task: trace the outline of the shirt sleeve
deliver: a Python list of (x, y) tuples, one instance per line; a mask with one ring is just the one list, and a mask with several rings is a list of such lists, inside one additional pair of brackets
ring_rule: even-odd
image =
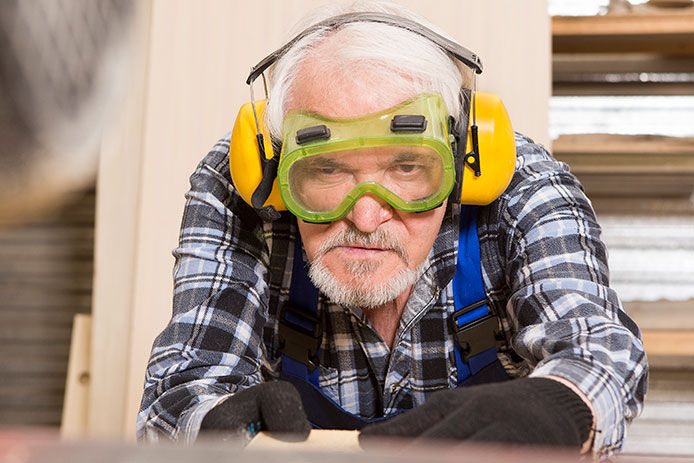
[(577, 180), (563, 163), (555, 161), (544, 148), (519, 136), (517, 173), (499, 209), (499, 219), (506, 230), (502, 243), (510, 295), (505, 314), (513, 326), (512, 348), (534, 368), (530, 376), (553, 376), (563, 378), (574, 384), (594, 406), (596, 424), (594, 452), (608, 455), (622, 447), (626, 424), (640, 413), (647, 385), (648, 369), (640, 332), (635, 323), (627, 316), (615, 291), (609, 287), (609, 274), (606, 249), (600, 238), (601, 231), (590, 203)]
[(267, 247), (264, 243), (262, 225), (257, 216), (234, 191), (228, 176), (228, 136), (218, 143), (199, 165), (191, 177), (191, 188), (187, 193), (178, 247), (175, 251), (173, 313), (169, 324), (155, 340), (147, 368), (142, 402), (137, 421), (138, 440), (157, 440), (162, 437), (183, 441), (196, 439), (202, 419), (210, 409), (236, 391), (260, 383), (263, 352), (263, 328), (268, 318), (266, 273), (268, 256)]

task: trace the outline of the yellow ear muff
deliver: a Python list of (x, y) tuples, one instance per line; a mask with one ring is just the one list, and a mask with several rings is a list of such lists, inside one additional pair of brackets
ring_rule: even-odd
[[(262, 170), (258, 145), (256, 124), (251, 103), (245, 103), (240, 109), (233, 128), (229, 153), (230, 171), (233, 183), (238, 192), (245, 202), (251, 205), (251, 198), (262, 178)], [(272, 158), (273, 150), (270, 136), (265, 130), (263, 123), (263, 117), (266, 100), (259, 100), (255, 102), (257, 115), (264, 141), (266, 159)], [(287, 209), (280, 196), (277, 180), (275, 178), (269, 197), (263, 206), (274, 206), (278, 211)]]
[[(514, 173), (516, 160), (515, 140), (513, 131), (508, 114), (498, 95), (484, 92), (476, 92), (475, 99), (476, 121), (478, 128), (478, 141), (481, 176), (476, 176), (473, 168), (466, 163), (463, 169), (461, 203), (471, 205), (486, 205), (491, 203), (506, 189)], [(471, 131), (468, 130), (467, 144), (465, 153), (469, 153), (472, 149), (472, 142)], [(472, 125), (472, 116), (469, 121)]]

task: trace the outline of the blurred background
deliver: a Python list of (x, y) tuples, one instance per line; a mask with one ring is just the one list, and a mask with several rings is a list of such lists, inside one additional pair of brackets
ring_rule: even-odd
[[(306, 11), (325, 2), (313, 0), (261, 0), (254, 2), (215, 0), (0, 0), (0, 426), (38, 426), (61, 430), (65, 438), (93, 437), (132, 441), (145, 367), (152, 341), (170, 318), (172, 293), (171, 268), (189, 175), (213, 143), (231, 129), (239, 106), (249, 99), (245, 79), (251, 66), (283, 43), (286, 30)], [(653, 370), (646, 412), (631, 428), (626, 453), (694, 455), (694, 260), (694, 8), (692, 0), (532, 0), (440, 0), (433, 9), (427, 0), (398, 0), (447, 30), (462, 44), (479, 53), (486, 65), (479, 89), (501, 94), (516, 129), (546, 146), (580, 178), (596, 210), (610, 253), (611, 280), (630, 314), (640, 324)]]

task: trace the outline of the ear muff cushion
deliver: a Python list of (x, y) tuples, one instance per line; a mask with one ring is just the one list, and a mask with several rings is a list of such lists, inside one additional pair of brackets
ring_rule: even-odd
[[(256, 134), (256, 126), (251, 103), (246, 103), (240, 109), (233, 128), (229, 153), (230, 171), (233, 183), (236, 189), (245, 202), (251, 205), (251, 198), (262, 178), (262, 169)], [(266, 100), (255, 101), (257, 116), (261, 126), (261, 130), (263, 134), (266, 158), (270, 159), (273, 155), (273, 149), (270, 136), (264, 129), (262, 123)], [(269, 197), (263, 206), (272, 206), (279, 211), (287, 210), (280, 196), (277, 180), (275, 178)]]
[[(476, 92), (475, 98), (476, 120), (478, 131), (479, 152), (481, 175), (476, 177), (474, 170), (466, 164), (463, 169), (461, 203), (471, 205), (487, 205), (494, 201), (508, 186), (515, 170), (516, 157), (515, 140), (514, 134), (508, 114), (500, 98), (494, 94), (482, 92)], [(465, 153), (472, 151), (472, 140), (469, 129)], [(472, 116), (469, 123), (472, 124)]]

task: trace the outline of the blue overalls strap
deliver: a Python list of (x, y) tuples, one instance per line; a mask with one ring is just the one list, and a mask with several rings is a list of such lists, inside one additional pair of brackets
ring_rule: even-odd
[(307, 269), (302, 257), (302, 243), (297, 232), (295, 243), (293, 259), (293, 266), (289, 296), (289, 303), (285, 305), (280, 315), (279, 332), (281, 356), (282, 373), (300, 378), (319, 388), (318, 351), (322, 337), (322, 328), (317, 311), (318, 291), (310, 280)]
[(481, 271), (480, 249), (476, 222), (477, 206), (461, 206), (458, 254), (455, 273), (452, 284), (454, 296), (455, 310), (451, 319), (456, 339), (455, 357), (456, 361), (458, 385), (466, 385), (504, 380), (508, 378), (497, 357), (495, 334), (498, 329), (498, 318), (491, 312), (485, 292)]

